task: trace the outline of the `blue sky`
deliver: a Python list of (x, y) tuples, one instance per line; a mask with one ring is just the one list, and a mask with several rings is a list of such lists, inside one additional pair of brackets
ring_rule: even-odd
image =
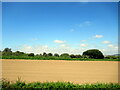
[(28, 52), (41, 53), (45, 51), (46, 52), (59, 53), (82, 54), (82, 52), (88, 49), (92, 49), (94, 48), (99, 49), (105, 54), (116, 54), (118, 50), (118, 45), (117, 47), (118, 41), (118, 3), (116, 2), (95, 2), (88, 2), (90, 3), (78, 2), (75, 3), (71, 2), (56, 2), (58, 3), (52, 2), (47, 3), (39, 2), (13, 2), (9, 3), (4, 1), (2, 10), (3, 18), (3, 24), (2, 22), (3, 28), (3, 48), (7, 47), (12, 48), (13, 51), (19, 50), (21, 51)]

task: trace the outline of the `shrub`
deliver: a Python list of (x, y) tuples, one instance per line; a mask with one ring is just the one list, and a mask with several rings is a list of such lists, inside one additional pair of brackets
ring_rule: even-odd
[(32, 56), (33, 58), (34, 54), (35, 53), (31, 53), (29, 54), (28, 55), (28, 56)]
[(85, 89), (90, 90), (88, 89), (97, 90), (95, 89), (100, 90), (104, 90), (102, 89), (107, 90), (119, 90), (120, 88), (120, 84), (116, 83), (101, 83), (87, 84), (83, 84), (79, 85), (81, 84), (76, 84), (68, 82), (58, 82), (60, 81), (56, 82), (42, 82), (44, 83), (38, 82), (27, 83), (20, 81), (13, 82), (15, 83), (5, 80), (3, 81), (2, 82), (2, 90), (8, 90), (12, 89), (19, 90), (24, 90), (25, 88), (25, 90), (29, 89), (27, 90), (31, 89), (31, 90), (36, 88), (42, 90), (87, 90)]
[(82, 56), (80, 55), (75, 55), (77, 59), (78, 58), (82, 58)]
[(54, 56), (59, 57), (59, 54), (55, 53)]
[(48, 56), (53, 56), (53, 54), (52, 53), (48, 53)]
[(6, 48), (2, 51), (2, 55), (7, 56), (11, 56), (12, 54), (12, 52), (10, 48)]
[(48, 53), (43, 52), (43, 56), (45, 56), (46, 58), (47, 54)]
[(64, 53), (59, 56), (63, 57), (67, 58), (70, 57), (68, 53)]
[(111, 55), (104, 57), (107, 59), (118, 59), (120, 57), (118, 56), (109, 56)]
[(71, 58), (75, 58), (77, 57), (73, 54), (71, 54), (70, 56)]

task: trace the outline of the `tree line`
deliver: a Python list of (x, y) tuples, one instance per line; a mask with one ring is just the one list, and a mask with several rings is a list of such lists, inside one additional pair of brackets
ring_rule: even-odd
[(19, 51), (13, 52), (12, 52), (11, 48), (6, 48), (2, 51), (0, 51), (2, 56), (30, 56), (28, 57), (41, 56), (48, 57), (49, 56), (62, 57), (66, 57), (77, 58), (81, 58), (83, 56), (79, 55), (81, 54), (77, 55), (72, 54), (70, 55), (67, 53), (60, 54), (60, 55), (56, 53), (55, 54), (43, 52), (43, 54), (39, 53), (41, 54), (36, 54), (36, 55), (33, 53), (27, 53)]
[(12, 48), (6, 48), (2, 51), (0, 51), (1, 55), (3, 58), (8, 57), (12, 59), (13, 56), (16, 57), (14, 56), (18, 57), (16, 56), (21, 57), (32, 57), (32, 58), (36, 57), (40, 58), (38, 57), (45, 57), (43, 58), (50, 57), (62, 58), (60, 57), (65, 58), (69, 58), (67, 59), (72, 58), (85, 58), (100, 59), (105, 59), (103, 58), (112, 59), (116, 59), (119, 57), (115, 56), (106, 56), (105, 58), (103, 54), (100, 50), (96, 49), (92, 49), (84, 51), (82, 55), (78, 54), (77, 55), (73, 54), (63, 53), (59, 55), (60, 54), (56, 53), (55, 54), (43, 52), (42, 54), (27, 53), (19, 51), (17, 51), (14, 52), (10, 49)]

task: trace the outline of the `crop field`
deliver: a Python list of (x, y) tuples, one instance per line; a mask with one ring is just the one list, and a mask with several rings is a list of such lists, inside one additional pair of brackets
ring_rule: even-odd
[(21, 78), (22, 81), (29, 82), (33, 82), (38, 81), (42, 82), (51, 81), (55, 82), (60, 81), (69, 81), (69, 82), (81, 84), (86, 83), (97, 83), (95, 82), (104, 83), (118, 83), (118, 61), (73, 61), (55, 60), (25, 60), (7, 59), (3, 59), (2, 62), (2, 77), (8, 79), (6, 80), (16, 81), (18, 77)]

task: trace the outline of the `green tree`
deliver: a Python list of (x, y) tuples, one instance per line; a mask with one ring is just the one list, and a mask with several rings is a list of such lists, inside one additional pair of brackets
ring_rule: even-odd
[(42, 54), (39, 54), (39, 56), (42, 56)]
[(29, 53), (28, 56), (34, 57), (34, 53)]
[(83, 56), (88, 56), (90, 58), (99, 59), (103, 59), (104, 57), (103, 53), (97, 49), (92, 49), (88, 50), (84, 52), (83, 51)]
[(49, 56), (53, 56), (53, 54), (51, 53), (46, 54)]
[(24, 55), (24, 52), (17, 51), (12, 54), (16, 56), (20, 56)]
[(81, 58), (83, 57), (79, 54), (80, 55), (76, 55), (75, 54), (76, 58)]
[(59, 57), (59, 54), (55, 53), (54, 56)]
[(47, 54), (48, 53), (43, 52), (43, 56), (45, 56), (46, 58)]
[(5, 56), (11, 56), (12, 54), (12, 52), (10, 48), (6, 48), (2, 51), (2, 55)]
[(0, 51), (0, 58), (2, 55), (2, 51)]
[(75, 58), (77, 57), (73, 54), (71, 54), (70, 56), (71, 58)]
[(39, 54), (34, 55), (37, 56), (39, 56)]
[(118, 59), (119, 57), (120, 56), (115, 56), (109, 55), (104, 58), (106, 59)]
[(70, 57), (68, 53), (64, 53), (59, 56), (63, 57), (67, 57), (65, 58)]

